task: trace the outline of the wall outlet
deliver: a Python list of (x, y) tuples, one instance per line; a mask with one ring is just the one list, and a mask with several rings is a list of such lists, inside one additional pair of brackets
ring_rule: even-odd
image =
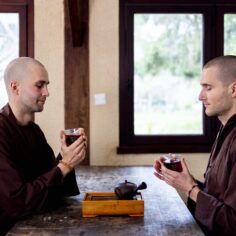
[(106, 103), (106, 94), (104, 93), (98, 93), (94, 95), (95, 101), (95, 105), (105, 105)]

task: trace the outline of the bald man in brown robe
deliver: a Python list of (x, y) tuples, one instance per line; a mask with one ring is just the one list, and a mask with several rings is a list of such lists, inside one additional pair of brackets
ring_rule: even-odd
[[(49, 95), (48, 88), (49, 81), (47, 72), (44, 66), (39, 62), (31, 58), (25, 57), (14, 59), (7, 67), (4, 76), (9, 102), (0, 111), (0, 235), (4, 235), (17, 220), (25, 216), (35, 213), (43, 212), (59, 204), (61, 199), (66, 196), (79, 194), (75, 176), (74, 167), (80, 163), (85, 157), (87, 139), (83, 129), (80, 129), (80, 138), (69, 146), (66, 145), (65, 136), (61, 130), (61, 151), (57, 158), (55, 158), (53, 151), (47, 142), (43, 133), (37, 124), (34, 123), (34, 114), (43, 110), (46, 99)], [(47, 122), (52, 122), (54, 118), (50, 117)]]
[(215, 58), (210, 61), (204, 66), (201, 81), (202, 88), (199, 95), (199, 99), (203, 104), (205, 108), (205, 113), (209, 116), (216, 116), (222, 124), (215, 142), (212, 149), (205, 175), (205, 180), (203, 183), (196, 181), (190, 173), (184, 160), (180, 161), (184, 170), (180, 173), (169, 170), (163, 165), (162, 156), (154, 163), (155, 175), (159, 178), (175, 188), (185, 192), (188, 197), (188, 207), (206, 235), (219, 236), (236, 236), (236, 56), (232, 56), (228, 55)]

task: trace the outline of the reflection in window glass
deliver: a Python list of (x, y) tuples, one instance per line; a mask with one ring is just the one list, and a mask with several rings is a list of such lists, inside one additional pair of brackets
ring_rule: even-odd
[(134, 19), (134, 131), (136, 135), (153, 135), (198, 134), (203, 134), (202, 105), (198, 100), (198, 94), (200, 90), (199, 81), (202, 65), (202, 14), (135, 14)]
[(3, 79), (3, 75), (6, 65), (13, 59), (19, 56), (19, 18), (18, 13), (0, 13), (0, 66), (0, 108), (7, 103), (7, 96)]
[(236, 31), (235, 27), (236, 23), (236, 14), (225, 14), (224, 17), (224, 55), (236, 55)]

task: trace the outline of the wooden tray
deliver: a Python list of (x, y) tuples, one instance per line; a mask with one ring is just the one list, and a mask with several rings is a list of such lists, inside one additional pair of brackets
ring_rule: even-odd
[(118, 200), (114, 192), (89, 192), (87, 193), (86, 193), (84, 198), (82, 202), (82, 216), (85, 217), (95, 217), (99, 215), (120, 215), (139, 216), (143, 216), (144, 214), (144, 201), (140, 192), (136, 196), (137, 200)]

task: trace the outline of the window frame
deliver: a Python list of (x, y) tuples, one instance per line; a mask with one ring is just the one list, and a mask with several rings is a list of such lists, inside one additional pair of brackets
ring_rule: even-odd
[(19, 56), (25, 56), (34, 57), (34, 4), (34, 0), (0, 0), (0, 13), (19, 13)]
[[(22, 57), (23, 56), (34, 57), (34, 0), (0, 0), (0, 13), (18, 13), (19, 19), (19, 47), (18, 56)], [(4, 98), (6, 98), (4, 101), (8, 99), (6, 94), (4, 94)], [(0, 105), (4, 105), (4, 103), (2, 104)]]
[(216, 0), (214, 3), (210, 0), (182, 0), (177, 3), (173, 0), (121, 0), (119, 3), (119, 72), (120, 74), (119, 89), (119, 145), (117, 148), (117, 153), (146, 153), (165, 152), (200, 153), (209, 152), (216, 136), (220, 124), (216, 117), (207, 117), (203, 111), (203, 135), (134, 135), (134, 85), (133, 81), (134, 73), (134, 54), (133, 21), (135, 13), (190, 13), (203, 14), (203, 43), (202, 47), (203, 51), (203, 64), (217, 56), (223, 55), (224, 30), (223, 27), (224, 13), (236, 13), (236, 3), (233, 3), (233, 0)]

